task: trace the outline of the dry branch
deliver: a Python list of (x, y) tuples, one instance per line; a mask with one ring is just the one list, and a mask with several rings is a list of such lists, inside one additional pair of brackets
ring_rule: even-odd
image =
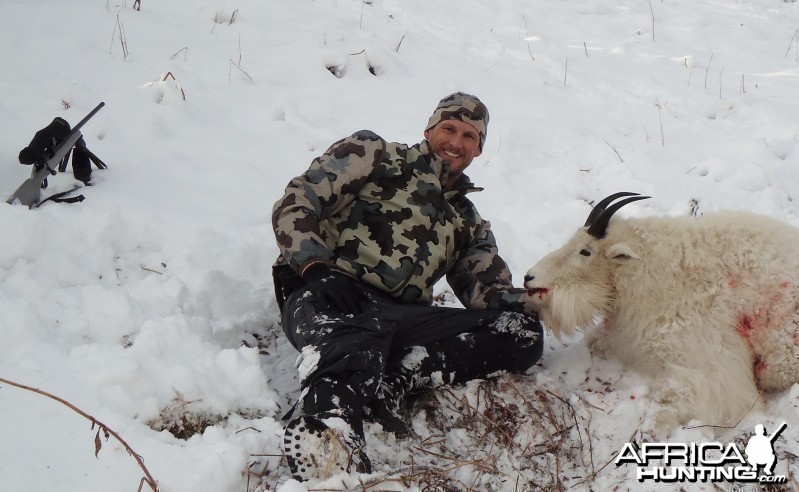
[(180, 91), (182, 99), (185, 101), (186, 97), (185, 93), (181, 86), (171, 71), (164, 73), (159, 79), (148, 84), (148, 86), (157, 84), (165, 82), (168, 78), (172, 78), (175, 83), (176, 88)]
[(603, 138), (603, 140), (614, 152), (620, 160), (621, 163), (625, 162), (615, 147), (609, 143), (606, 139)]
[(174, 81), (176, 86), (179, 90), (184, 101), (186, 100), (186, 96), (184, 91), (175, 77), (172, 73), (171, 71), (163, 75), (163, 76), (160, 81), (166, 81), (167, 78), (171, 77)]
[(398, 53), (399, 49), (408, 32), (409, 31), (406, 31), (401, 38), (395, 48), (395, 53)]
[(116, 33), (119, 32), (119, 39), (123, 54), (123, 58), (126, 59), (128, 55), (128, 51), (126, 38), (124, 32), (123, 26), (121, 22), (118, 13), (116, 17), (116, 21), (112, 35), (111, 46), (110, 51), (114, 50), (113, 49), (113, 44)]
[(183, 48), (177, 51), (177, 52), (170, 56), (170, 59), (174, 59), (176, 56), (182, 52), (184, 52), (184, 62), (187, 58), (188, 51), (188, 47), (187, 46)]
[(711, 55), (706, 68), (705, 73), (705, 83), (704, 88), (707, 89), (707, 80), (710, 67), (714, 54), (711, 50)]
[(799, 29), (797, 29), (794, 33), (789, 43), (788, 47), (786, 51), (785, 56), (787, 58), (793, 44), (794, 40), (796, 40), (797, 57), (799, 60)]
[(123, 445), (127, 452), (134, 458), (144, 474), (139, 484), (139, 490), (140, 492), (144, 484), (148, 485), (153, 492), (160, 492), (157, 483), (145, 465), (141, 456), (133, 450), (127, 442), (113, 430), (103, 423), (87, 413), (83, 411), (67, 401), (48, 392), (17, 383), (0, 377), (0, 382), (47, 397), (64, 405), (88, 420), (92, 423), (92, 431), (96, 425), (98, 430), (95, 436), (95, 456), (97, 456), (102, 446), (102, 442), (100, 438), (101, 431), (106, 439), (112, 436)]
[[(231, 59), (230, 58), (230, 63), (233, 67), (234, 66), (246, 76), (247, 76), (248, 79), (253, 80), (251, 76), (238, 65), (240, 64), (238, 64)], [(229, 75), (230, 77), (230, 72)]]

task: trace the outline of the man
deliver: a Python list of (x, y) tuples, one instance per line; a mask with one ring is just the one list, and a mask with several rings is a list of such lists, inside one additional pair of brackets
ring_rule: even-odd
[(770, 437), (765, 435), (765, 427), (761, 424), (755, 425), (755, 434), (749, 440), (745, 448), (745, 454), (753, 472), (757, 472), (759, 467), (764, 465), (764, 473), (767, 475), (772, 475), (776, 460), (773, 444), (779, 434), (781, 434), (787, 424), (783, 423)]
[[(371, 464), (364, 450), (364, 417), (381, 423), (385, 431), (408, 432), (400, 411), (402, 399), (408, 394), (491, 376), (499, 371), (524, 372), (535, 364), (543, 350), (543, 331), (524, 288), (513, 288), (508, 267), (499, 255), (489, 222), (483, 220), (465, 194), (478, 190), (463, 172), (483, 150), (489, 117), (486, 106), (476, 97), (458, 92), (441, 100), (426, 127), (423, 142), (412, 146), (388, 142), (371, 132), (363, 130), (333, 144), (304, 174), (292, 180), (273, 210), (273, 225), (281, 254), (274, 267), (276, 294), (281, 307), (283, 332), (302, 355), (299, 360), (301, 391), (297, 406), (302, 414), (287, 424), (283, 446), (295, 479), (322, 478), (341, 471), (371, 472)], [(443, 276), (466, 309), (431, 306), (433, 287)]]

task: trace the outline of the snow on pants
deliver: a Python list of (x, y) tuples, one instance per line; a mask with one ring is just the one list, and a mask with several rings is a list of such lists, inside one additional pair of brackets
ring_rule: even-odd
[(362, 313), (356, 316), (346, 315), (332, 309), (320, 307), (312, 292), (302, 287), (290, 295), (284, 306), (282, 322), (283, 329), (292, 345), (302, 353), (298, 363), (301, 387), (299, 407), (303, 414), (341, 413), (361, 435), (363, 410), (376, 396), (382, 380), (403, 380), (402, 394), (464, 383), (470, 380), (486, 378), (500, 371), (522, 373), (536, 363), (543, 351), (543, 329), (536, 317), (514, 312), (494, 310), (479, 310), (400, 303), (375, 290), (365, 289), (368, 300)]

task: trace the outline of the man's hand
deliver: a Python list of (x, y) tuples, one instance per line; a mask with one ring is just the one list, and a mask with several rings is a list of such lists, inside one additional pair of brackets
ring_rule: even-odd
[(313, 293), (324, 307), (330, 307), (344, 314), (357, 315), (363, 311), (363, 303), (366, 299), (364, 293), (357, 285), (354, 279), (344, 274), (332, 270), (325, 264), (319, 263), (310, 266), (303, 272), (302, 276), (306, 283), (307, 288)]

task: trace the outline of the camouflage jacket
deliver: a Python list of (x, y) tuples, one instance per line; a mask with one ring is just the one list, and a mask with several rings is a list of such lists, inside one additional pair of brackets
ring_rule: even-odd
[(497, 246), (488, 222), (482, 219), (466, 193), (479, 190), (463, 174), (453, 190), (443, 191), (448, 172), (447, 164), (431, 152), (426, 141), (412, 146), (387, 142), (372, 132), (362, 131), (335, 143), (322, 155), (314, 160), (307, 171), (290, 182), (284, 195), (274, 206), (272, 219), (280, 254), (275, 266), (288, 265), (295, 274), (311, 262), (323, 261), (333, 269), (345, 273), (387, 293), (401, 302), (431, 303), (433, 286), (444, 276), (460, 301), (468, 308), (492, 308), (534, 312), (525, 289), (512, 287), (509, 269), (497, 252)]

